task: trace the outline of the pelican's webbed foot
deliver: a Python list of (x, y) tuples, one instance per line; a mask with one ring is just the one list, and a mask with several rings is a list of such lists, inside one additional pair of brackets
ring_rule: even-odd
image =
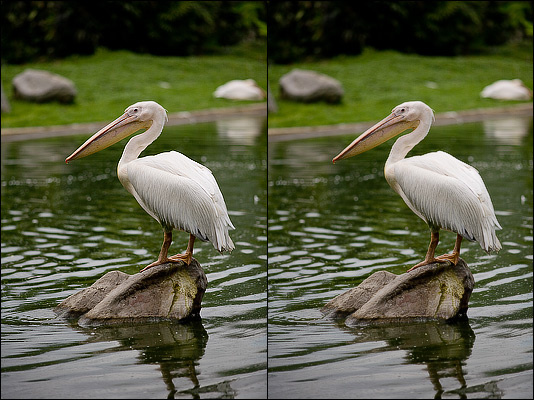
[(180, 262), (184, 262), (186, 260), (178, 259), (174, 259), (175, 256), (173, 256), (168, 258), (160, 260), (160, 259), (148, 265), (139, 271), (141, 272), (158, 265), (164, 264), (170, 262), (176, 263)]
[(190, 253), (186, 251), (186, 253), (182, 254), (177, 254), (170, 257), (169, 256), (170, 261), (177, 262), (182, 261), (186, 263), (189, 266), (192, 260), (192, 253)]
[(454, 252), (450, 254), (444, 254), (440, 256), (436, 257), (436, 261), (439, 262), (444, 262), (449, 261), (454, 265), (456, 265), (458, 263), (459, 259), (459, 253)]
[(423, 266), (426, 265), (434, 263), (442, 263), (451, 262), (455, 266), (458, 262), (459, 258), (459, 254), (457, 253), (454, 253), (450, 254), (446, 254), (430, 259), (426, 259), (423, 261), (417, 264), (408, 270), (406, 271), (409, 272), (415, 269)]

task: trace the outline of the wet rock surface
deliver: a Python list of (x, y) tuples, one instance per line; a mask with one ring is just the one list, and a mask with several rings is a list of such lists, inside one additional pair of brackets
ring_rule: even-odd
[(450, 263), (438, 263), (430, 264), (400, 275), (396, 275), (386, 271), (377, 271), (357, 286), (335, 297), (322, 308), (321, 312), (327, 316), (335, 318), (346, 318), (345, 322), (349, 325), (361, 321), (384, 320), (421, 319), (440, 319), (449, 320), (466, 314), (468, 307), (468, 302), (474, 286), (474, 279), (472, 274), (464, 260), (460, 259), (456, 267)]
[(78, 318), (81, 325), (109, 323), (115, 323), (153, 320), (182, 320), (199, 316), (202, 298), (207, 286), (207, 278), (199, 263), (194, 258), (189, 266), (183, 263), (168, 263), (153, 267), (143, 272), (131, 275), (118, 271), (110, 271), (99, 279), (92, 285), (70, 296), (57, 306), (54, 310), (60, 316), (71, 319)]

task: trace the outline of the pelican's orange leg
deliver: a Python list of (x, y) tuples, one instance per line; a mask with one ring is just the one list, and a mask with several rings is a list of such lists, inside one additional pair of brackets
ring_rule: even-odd
[(159, 255), (157, 260), (144, 268), (139, 272), (142, 272), (152, 267), (169, 262), (179, 262), (183, 260), (175, 260), (167, 256), (169, 248), (172, 242), (172, 231), (168, 232), (164, 230), (164, 239), (162, 247)]
[(183, 261), (188, 265), (191, 263), (193, 252), (194, 243), (196, 238), (194, 235), (190, 234), (190, 236), (187, 248), (184, 254), (177, 254), (173, 256), (170, 257), (170, 260), (175, 261)]
[(463, 238), (461, 235), (457, 234), (457, 236), (454, 248), (452, 253), (450, 254), (446, 254), (436, 257), (436, 261), (441, 262), (450, 261), (455, 265), (458, 263), (460, 252), (461, 243)]
[(435, 232), (431, 230), (431, 239), (430, 243), (425, 259), (408, 270), (407, 272), (411, 271), (422, 266), (437, 262), (452, 262), (455, 266), (458, 261), (461, 241), (463, 236), (457, 235), (455, 247), (452, 254), (446, 254), (438, 257), (434, 257), (436, 248), (439, 242), (439, 231)]

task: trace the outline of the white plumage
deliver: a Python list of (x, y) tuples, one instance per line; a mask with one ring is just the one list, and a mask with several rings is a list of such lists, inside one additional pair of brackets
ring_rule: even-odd
[[(489, 194), (477, 170), (471, 166), (442, 151), (430, 153), (420, 156), (405, 158), (409, 151), (427, 135), (434, 118), (432, 109), (420, 101), (404, 103), (394, 108), (390, 115), (363, 133), (341, 152), (333, 161), (344, 159), (361, 153), (373, 148), (408, 129), (414, 130), (399, 138), (394, 144), (385, 165), (385, 177), (390, 185), (402, 198), (411, 210), (429, 225), (431, 232), (431, 242), (425, 260), (411, 269), (434, 262), (452, 261), (455, 265), (459, 257), (462, 237), (472, 241), (477, 241), (486, 252), (501, 250), (501, 245), (495, 233), (495, 229), (500, 229)], [(458, 234), (453, 253), (434, 257), (434, 253), (439, 240), (439, 229), (449, 230)]]
[(232, 80), (216, 88), (213, 96), (217, 98), (224, 98), (234, 100), (263, 100), (266, 96), (265, 91), (257, 85), (257, 83), (252, 79), (246, 79), (244, 80)]
[(214, 177), (209, 169), (178, 152), (173, 151), (152, 156), (148, 156), (131, 161), (126, 164), (128, 180), (133, 190), (131, 192), (145, 211), (159, 222), (163, 227), (181, 230), (192, 234), (204, 241), (210, 241), (218, 251), (232, 251), (234, 246), (227, 229), (234, 229), (227, 212), (226, 206), (221, 192)]
[(440, 151), (418, 156), (411, 157), (398, 162), (393, 166), (393, 176), (388, 179), (394, 181), (398, 184), (394, 188), (404, 200), (410, 209), (427, 223), (433, 229), (439, 228), (458, 233), (465, 238), (471, 241), (477, 241), (485, 251), (498, 251), (501, 247), (500, 243), (496, 236), (494, 227), (501, 228), (496, 218), (489, 194), (477, 170), (470, 165), (466, 164), (447, 153)]
[(481, 98), (491, 98), (499, 100), (530, 100), (532, 97), (532, 91), (524, 85), (521, 79), (513, 79), (511, 80), (499, 80), (483, 88), (480, 94)]
[[(175, 151), (139, 158), (140, 153), (160, 135), (167, 118), (165, 109), (153, 101), (137, 102), (126, 109), (124, 114), (95, 134), (67, 158), (67, 162), (84, 157), (106, 148), (141, 129), (147, 130), (134, 137), (126, 144), (117, 168), (119, 181), (135, 198), (144, 210), (162, 225), (164, 232), (164, 242), (157, 261), (147, 266), (142, 270), (167, 262), (191, 262), (195, 238), (211, 242), (219, 252), (234, 250), (234, 245), (227, 231), (235, 229), (229, 217), (223, 196), (214, 177), (208, 168)], [(168, 250), (172, 240), (172, 229), (176, 229), (190, 233), (190, 239), (185, 253), (168, 257)]]

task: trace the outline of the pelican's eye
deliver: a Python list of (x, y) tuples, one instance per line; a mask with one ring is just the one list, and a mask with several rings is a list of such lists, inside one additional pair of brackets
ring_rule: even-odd
[(137, 108), (132, 108), (128, 110), (128, 115), (132, 116), (138, 114), (139, 112), (139, 108), (135, 107)]
[(399, 116), (406, 113), (407, 109), (404, 107), (400, 108), (396, 108), (398, 109), (394, 110), (395, 115)]

